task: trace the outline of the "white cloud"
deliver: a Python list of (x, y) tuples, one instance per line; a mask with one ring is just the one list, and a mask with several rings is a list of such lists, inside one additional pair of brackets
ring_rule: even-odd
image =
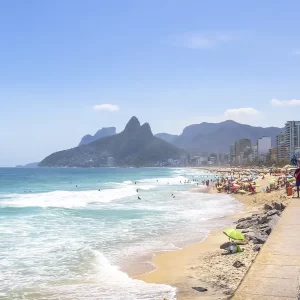
[(231, 34), (225, 33), (202, 33), (190, 32), (186, 32), (185, 34), (179, 35), (175, 37), (175, 41), (176, 45), (182, 46), (186, 48), (195, 49), (205, 49), (214, 47), (218, 45), (219, 44), (228, 42), (237, 38), (237, 36)]
[(259, 113), (259, 111), (258, 111), (253, 108), (249, 107), (245, 108), (241, 108), (231, 109), (227, 109), (224, 113), (224, 115), (226, 118), (233, 119), (233, 120), (237, 118), (239, 119), (245, 117), (250, 117), (257, 116)]
[(272, 106), (299, 106), (300, 104), (300, 100), (294, 99), (288, 100), (284, 100), (272, 99), (271, 102)]
[(108, 111), (112, 112), (117, 111), (121, 108), (117, 105), (109, 104), (98, 104), (100, 105), (96, 105), (93, 107), (95, 111), (96, 110)]

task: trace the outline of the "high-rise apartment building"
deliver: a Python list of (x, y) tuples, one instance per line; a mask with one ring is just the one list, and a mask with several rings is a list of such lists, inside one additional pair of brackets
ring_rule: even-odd
[(279, 160), (283, 160), (288, 158), (287, 147), (286, 148), (285, 137), (285, 132), (280, 132), (276, 137), (276, 141), (277, 155), (277, 159)]
[(269, 153), (269, 149), (271, 149), (271, 137), (262, 137), (257, 140), (257, 154), (259, 158), (265, 158), (268, 153)]
[(300, 148), (300, 121), (287, 121), (285, 125), (285, 133), (284, 131), (285, 137), (285, 142), (287, 150), (289, 156), (293, 154), (296, 150), (299, 150), (296, 148)]

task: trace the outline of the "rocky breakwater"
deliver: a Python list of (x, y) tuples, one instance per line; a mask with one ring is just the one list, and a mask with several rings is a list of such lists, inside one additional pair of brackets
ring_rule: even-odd
[(276, 224), (280, 218), (282, 212), (286, 207), (284, 203), (274, 202), (270, 205), (265, 203), (264, 210), (262, 213), (257, 213), (245, 218), (242, 218), (237, 221), (236, 229), (241, 230), (245, 237), (252, 245), (252, 249), (255, 251), (259, 251), (261, 247), (266, 241), (268, 237), (274, 228)]

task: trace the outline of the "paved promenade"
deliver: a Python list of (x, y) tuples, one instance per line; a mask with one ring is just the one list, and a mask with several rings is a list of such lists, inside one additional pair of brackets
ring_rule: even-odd
[(294, 198), (284, 211), (280, 219), (266, 242), (263, 246), (255, 261), (243, 280), (232, 299), (235, 300), (298, 300), (299, 288), (300, 264), (300, 199)]

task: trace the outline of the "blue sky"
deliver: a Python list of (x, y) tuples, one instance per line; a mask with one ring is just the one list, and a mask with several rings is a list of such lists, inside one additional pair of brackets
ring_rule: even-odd
[(230, 119), (253, 125), (266, 126), (283, 126), (285, 121), (300, 118), (300, 47), (299, 22), (300, 0), (277, 1), (171, 0), (122, 0), (116, 1), (86, 0), (12, 1), (0, 2), (0, 137), (1, 141), (0, 166), (7, 166), (41, 160), (50, 153), (75, 146), (83, 135), (96, 132), (100, 127), (115, 126), (120, 132), (133, 114), (143, 122), (149, 122), (154, 133), (163, 132), (179, 134), (185, 126), (195, 123), (220, 121)]

